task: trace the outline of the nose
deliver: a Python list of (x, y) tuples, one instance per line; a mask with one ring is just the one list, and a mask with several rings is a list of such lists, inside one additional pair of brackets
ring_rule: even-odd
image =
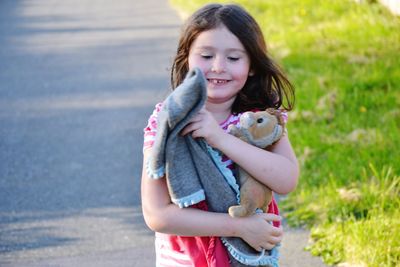
[(213, 61), (211, 71), (215, 72), (216, 73), (222, 73), (225, 71), (226, 65), (225, 67), (225, 62), (224, 58), (220, 56), (216, 56)]

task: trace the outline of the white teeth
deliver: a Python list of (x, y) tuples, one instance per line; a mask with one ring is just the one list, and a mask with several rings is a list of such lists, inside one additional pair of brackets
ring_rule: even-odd
[(227, 80), (213, 79), (209, 79), (210, 82), (214, 84), (223, 84), (227, 82)]

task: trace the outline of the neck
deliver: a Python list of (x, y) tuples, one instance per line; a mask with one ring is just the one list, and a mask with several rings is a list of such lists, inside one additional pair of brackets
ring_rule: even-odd
[(217, 121), (219, 123), (221, 123), (225, 121), (231, 113), (231, 106), (232, 108), (233, 101), (229, 101), (222, 103), (214, 103), (207, 101), (206, 104), (206, 109), (210, 112), (211, 112), (214, 117)]

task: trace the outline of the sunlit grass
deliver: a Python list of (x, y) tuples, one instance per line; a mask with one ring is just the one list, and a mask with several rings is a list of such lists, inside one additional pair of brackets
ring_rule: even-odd
[(368, 218), (361, 220), (353, 219), (334, 224), (330, 223), (324, 224), (313, 228), (311, 233), (312, 243), (307, 249), (314, 255), (322, 257), (327, 264), (336, 264), (342, 262), (348, 263), (352, 266), (368, 266), (391, 267), (397, 266), (400, 261), (400, 232), (392, 229), (399, 229), (400, 225), (400, 211), (395, 211), (391, 214), (387, 214), (383, 215), (382, 213), (372, 214)]
[[(327, 263), (345, 262), (362, 266), (398, 266), (400, 262), (399, 242), (400, 238), (399, 212), (400, 206), (400, 137), (400, 18), (392, 15), (386, 8), (374, 1), (359, 1), (347, 0), (329, 1), (315, 0), (293, 1), (240, 0), (236, 2), (245, 7), (261, 25), (270, 53), (281, 64), (296, 87), (296, 109), (290, 113), (288, 126), (290, 138), (301, 165), (301, 176), (298, 188), (280, 205), (292, 225), (311, 227), (314, 242), (308, 248), (313, 254), (322, 256)], [(211, 1), (188, 0), (170, 0), (173, 4), (188, 13)]]
[[(371, 163), (368, 169), (363, 169), (358, 180), (354, 180), (350, 182), (345, 186), (338, 185), (336, 177), (331, 176), (329, 180), (325, 186), (316, 188), (310, 187), (303, 189), (302, 194), (298, 194), (296, 198), (291, 201), (287, 201), (283, 205), (288, 213), (287, 218), (292, 224), (303, 225), (311, 225), (317, 223), (332, 223), (356, 219), (366, 219), (372, 215), (390, 213), (397, 211), (400, 206), (400, 176), (394, 174), (392, 168), (384, 167), (379, 173)], [(309, 196), (318, 199), (318, 202), (313, 201)]]
[[(332, 176), (326, 187), (304, 189), (302, 195), (298, 195), (295, 201), (288, 201), (284, 205), (288, 213), (287, 218), (294, 225), (313, 225), (311, 238), (313, 242), (308, 248), (313, 255), (322, 256), (326, 263), (333, 264), (341, 262), (361, 263), (365, 266), (396, 266), (400, 261), (400, 176), (394, 174), (392, 168), (384, 168), (379, 172), (370, 164), (369, 169), (364, 169), (359, 180), (351, 182), (347, 187), (338, 187), (336, 180)], [(311, 194), (317, 201), (310, 199)]]

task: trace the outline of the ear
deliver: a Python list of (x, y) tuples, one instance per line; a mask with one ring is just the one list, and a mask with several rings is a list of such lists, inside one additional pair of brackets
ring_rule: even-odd
[(275, 115), (276, 117), (277, 111), (275, 108), (267, 108), (266, 111), (267, 112), (271, 114), (271, 115)]
[(282, 113), (279, 109), (271, 108), (267, 108), (266, 111), (267, 112), (272, 115), (276, 117), (278, 121), (278, 122), (280, 125), (284, 125), (285, 124), (284, 121), (282, 114)]
[(253, 75), (254, 77), (254, 71), (252, 70), (250, 70), (248, 74), (248, 76), (252, 77)]

